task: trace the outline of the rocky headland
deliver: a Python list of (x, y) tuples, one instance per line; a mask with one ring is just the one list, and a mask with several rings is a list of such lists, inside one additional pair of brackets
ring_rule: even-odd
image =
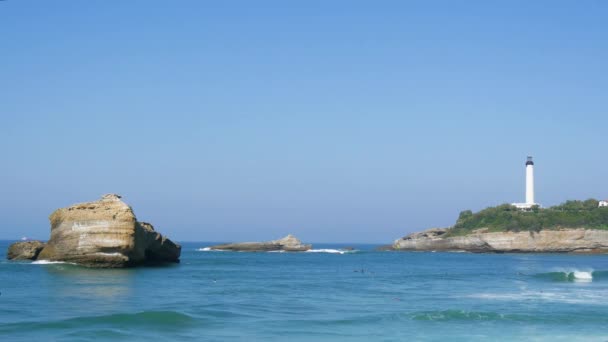
[(108, 268), (129, 267), (150, 263), (179, 262), (181, 247), (154, 230), (151, 224), (138, 221), (131, 207), (122, 201), (119, 195), (109, 194), (103, 196), (99, 201), (81, 203), (57, 210), (50, 215), (51, 231), (51, 236), (47, 244), (37, 241), (17, 242), (10, 246), (7, 255), (8, 259), (19, 259), (61, 261), (75, 263), (83, 266)]
[(608, 253), (608, 230), (586, 229), (574, 229), (542, 230), (538, 232), (531, 231), (509, 232), (489, 232), (485, 229), (479, 229), (462, 236), (448, 236), (449, 228), (436, 228), (421, 232), (410, 234), (394, 242), (393, 249), (404, 251), (464, 251), (482, 253), (486, 252), (497, 253)]
[(310, 250), (313, 246), (309, 244), (304, 244), (291, 234), (281, 239), (263, 242), (248, 242), (224, 244), (212, 246), (208, 249), (214, 250), (235, 251), (258, 252), (278, 251), (295, 252), (300, 252)]
[(504, 204), (494, 207), (489, 207), (475, 213), (469, 210), (462, 211), (454, 225), (449, 228), (436, 228), (408, 235), (395, 241), (392, 246), (394, 250), (417, 251), (460, 251), (505, 253), (509, 252), (532, 253), (608, 253), (608, 207), (601, 206), (597, 199), (589, 199), (584, 201), (571, 200), (548, 208), (534, 206), (524, 211), (511, 204)]

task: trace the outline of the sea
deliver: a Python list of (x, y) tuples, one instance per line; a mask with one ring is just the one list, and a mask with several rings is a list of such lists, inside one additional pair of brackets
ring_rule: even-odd
[[(183, 242), (181, 264), (127, 269), (91, 269), (65, 263), (0, 261), (0, 341), (359, 341), (608, 341), (608, 255), (522, 254), (485, 254), (375, 251), (375, 245), (339, 244), (316, 244), (314, 251), (299, 253), (262, 253), (209, 251), (205, 242)], [(0, 241), (0, 252), (5, 253), (10, 241)]]

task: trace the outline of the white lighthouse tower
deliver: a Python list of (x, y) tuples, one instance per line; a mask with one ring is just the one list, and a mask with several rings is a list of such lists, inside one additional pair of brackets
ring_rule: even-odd
[(535, 205), (534, 194), (534, 163), (531, 156), (527, 156), (526, 167), (526, 204), (531, 205)]
[(512, 203), (512, 205), (522, 210), (529, 210), (533, 207), (539, 205), (535, 202), (534, 183), (534, 163), (531, 156), (528, 156), (525, 164), (526, 168), (526, 186), (525, 203)]

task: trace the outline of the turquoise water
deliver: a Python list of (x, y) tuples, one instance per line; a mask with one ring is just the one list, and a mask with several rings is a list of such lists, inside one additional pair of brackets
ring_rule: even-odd
[[(287, 340), (292, 341), (440, 341), (505, 340), (570, 341), (608, 341), (608, 255), (488, 254), (373, 252), (371, 246), (355, 246), (360, 250), (352, 253), (251, 253), (199, 251), (206, 243), (183, 243), (182, 264), (163, 267), (109, 270), (88, 269), (68, 264), (34, 264), (27, 262), (0, 261), (0, 341), (56, 340), (79, 341), (151, 340), (220, 341)], [(0, 251), (5, 254), (9, 241), (0, 242)], [(339, 249), (339, 245), (317, 245), (316, 248)]]

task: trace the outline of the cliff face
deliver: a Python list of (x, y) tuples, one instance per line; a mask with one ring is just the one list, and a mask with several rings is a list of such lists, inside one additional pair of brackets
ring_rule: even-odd
[(543, 230), (539, 232), (486, 232), (482, 229), (477, 230), (470, 234), (464, 236), (444, 237), (447, 229), (432, 229), (425, 231), (411, 234), (394, 242), (393, 246), (394, 250), (415, 251), (458, 251), (481, 252), (531, 252), (548, 253), (552, 252), (571, 253), (608, 253), (608, 230), (582, 229)]
[(150, 224), (138, 222), (131, 208), (116, 195), (110, 194), (102, 197), (99, 201), (76, 204), (69, 207), (56, 210), (49, 218), (51, 222), (51, 238), (36, 259), (72, 262), (91, 267), (124, 267), (133, 266), (147, 262), (179, 262), (181, 247), (156, 232)]

